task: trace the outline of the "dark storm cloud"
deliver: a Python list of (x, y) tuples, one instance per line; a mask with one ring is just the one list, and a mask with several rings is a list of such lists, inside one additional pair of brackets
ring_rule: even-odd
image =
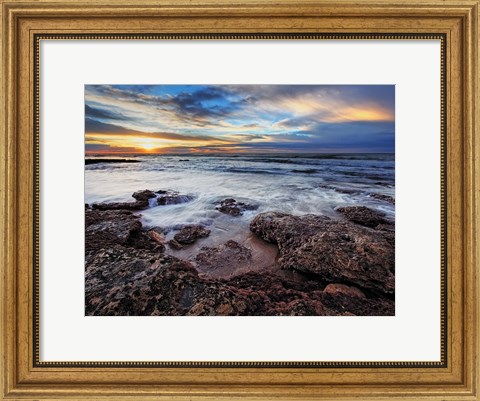
[(120, 113), (105, 109), (96, 108), (91, 106), (87, 104), (85, 104), (85, 118), (92, 119), (98, 119), (121, 120), (128, 120), (128, 117), (127, 117)]
[[(86, 119), (85, 124), (85, 133), (88, 135), (101, 135), (110, 136), (119, 134), (126, 136), (153, 138), (178, 141), (214, 141), (219, 139), (210, 136), (192, 135), (187, 135), (168, 132), (142, 132), (125, 128), (117, 125), (105, 123), (91, 119)], [(226, 141), (224, 138), (222, 141)]]

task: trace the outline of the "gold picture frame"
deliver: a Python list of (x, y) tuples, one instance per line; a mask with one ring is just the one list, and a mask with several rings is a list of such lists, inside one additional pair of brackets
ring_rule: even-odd
[[(479, 375), (478, 290), (478, 258), (479, 154), (478, 28), (479, 1), (395, 1), (334, 2), (317, 0), (296, 2), (290, 0), (278, 2), (268, 0), (231, 2), (215, 0), (197, 2), (165, 0), (115, 0), (2, 1), (2, 60), (0, 74), (2, 83), (1, 134), (1, 187), (2, 240), (1, 345), (2, 399), (48, 400), (103, 399), (201, 400), (216, 399), (391, 399), (478, 400)], [(39, 45), (41, 40), (56, 39), (160, 39), (289, 39), (438, 39), (442, 45), (441, 119), (442, 133), (442, 337), (440, 362), (221, 362), (42, 362), (39, 357), (39, 102)]]

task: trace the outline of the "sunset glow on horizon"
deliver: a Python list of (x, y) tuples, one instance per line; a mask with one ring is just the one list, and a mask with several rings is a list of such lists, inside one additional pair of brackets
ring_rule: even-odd
[(390, 85), (85, 85), (85, 154), (121, 154), (258, 153), (317, 152), (322, 153), (388, 153), (394, 151), (395, 117), (395, 87)]

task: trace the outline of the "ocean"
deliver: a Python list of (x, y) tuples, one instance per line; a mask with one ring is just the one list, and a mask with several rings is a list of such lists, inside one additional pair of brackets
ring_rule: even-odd
[[(296, 215), (309, 214), (321, 214), (340, 219), (335, 209), (340, 206), (367, 206), (385, 213), (388, 218), (395, 219), (395, 206), (375, 194), (395, 197), (395, 154), (276, 154), (190, 155), (159, 155), (111, 156), (116, 158), (137, 159), (139, 163), (98, 163), (85, 165), (85, 203), (133, 201), (132, 193), (139, 190), (171, 190), (194, 197), (192, 201), (184, 204), (156, 206), (140, 211), (144, 227), (161, 227), (170, 231), (170, 237), (182, 226), (188, 224), (203, 224), (211, 230), (211, 235), (185, 250), (168, 252), (191, 260), (202, 246), (214, 246), (232, 239), (254, 249), (256, 240), (249, 231), (249, 223), (256, 214), (267, 211), (278, 211)], [(247, 211), (241, 216), (235, 217), (221, 213), (214, 208), (225, 198), (233, 198), (238, 201), (258, 206), (256, 210)], [(88, 155), (88, 159), (103, 158), (107, 157)]]

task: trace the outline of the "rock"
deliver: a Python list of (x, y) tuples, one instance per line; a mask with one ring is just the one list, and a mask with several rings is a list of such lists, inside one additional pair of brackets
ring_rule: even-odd
[(174, 236), (174, 239), (178, 242), (182, 244), (190, 244), (194, 243), (197, 239), (201, 238), (206, 237), (210, 234), (210, 230), (200, 225), (189, 225), (182, 228), (179, 233)]
[(238, 216), (242, 215), (244, 211), (249, 210), (257, 210), (258, 206), (242, 203), (244, 202), (238, 202), (232, 198), (228, 198), (221, 201), (219, 205), (216, 206), (216, 209), (221, 212), (233, 216)]
[(156, 242), (161, 245), (164, 245), (165, 241), (165, 237), (163, 233), (158, 231), (157, 229), (153, 228), (154, 229), (150, 229), (147, 233), (150, 238)]
[(292, 172), (296, 173), (313, 174), (318, 172), (318, 170), (316, 169), (293, 169)]
[(384, 213), (379, 211), (373, 210), (369, 208), (362, 206), (352, 206), (348, 207), (340, 207), (335, 210), (343, 214), (346, 218), (354, 223), (362, 225), (368, 227), (375, 227), (381, 224), (393, 224), (390, 220), (386, 219)]
[(124, 202), (102, 203), (95, 203), (91, 205), (93, 209), (101, 210), (105, 211), (106, 210), (139, 210), (148, 209), (149, 205), (148, 201), (137, 201), (135, 202)]
[(394, 301), (379, 299), (366, 299), (340, 294), (329, 294), (318, 290), (315, 282), (299, 283), (287, 280), (268, 272), (252, 272), (227, 280), (218, 280), (201, 277), (190, 263), (165, 255), (156, 255), (149, 251), (130, 250), (121, 246), (117, 246), (107, 251), (99, 252), (86, 269), (86, 315), (150, 316), (159, 315), (177, 316), (194, 315), (212, 316), (219, 315), (254, 316), (287, 315), (394, 315)]
[(321, 280), (328, 283), (343, 282), (380, 294), (394, 294), (395, 286), (394, 268), (395, 258), (394, 237), (392, 242), (391, 233), (360, 226), (347, 221), (334, 220), (327, 217), (314, 215), (296, 216), (275, 212), (268, 212), (257, 215), (251, 223), (250, 227), (251, 231), (266, 241), (278, 244), (280, 256), (278, 263), (283, 268), (296, 270), (316, 275)]
[[(182, 195), (177, 192), (168, 190), (160, 190), (156, 192), (147, 189), (134, 192), (131, 196), (137, 201), (133, 202), (124, 202), (102, 203), (97, 203), (92, 205), (92, 208), (100, 210), (142, 210), (150, 207), (150, 199), (157, 197), (157, 204), (160, 205), (171, 205), (185, 203), (194, 199), (194, 197), (190, 195)], [(161, 196), (156, 197), (159, 193)]]
[(322, 292), (321, 299), (323, 307), (327, 310), (334, 311), (336, 315), (345, 316), (395, 316), (395, 304), (393, 300), (382, 298), (363, 298), (340, 293), (331, 294), (331, 293)]
[(203, 247), (200, 252), (196, 257), (196, 262), (199, 269), (207, 271), (227, 268), (232, 270), (236, 267), (243, 266), (249, 263), (252, 257), (251, 251), (245, 247), (232, 240), (228, 240), (225, 244), (213, 248), (209, 247)]
[(132, 194), (132, 197), (138, 201), (147, 201), (147, 203), (150, 198), (155, 198), (156, 196), (156, 194), (152, 191), (147, 189), (145, 190), (137, 191)]
[(85, 277), (85, 291), (86, 315), (119, 315), (123, 316), (152, 314), (158, 299), (162, 295), (152, 292), (150, 285), (153, 280), (166, 265), (173, 269), (179, 264), (188, 264), (170, 256), (147, 250), (116, 245), (107, 249), (103, 249), (96, 253), (86, 266)]
[(370, 195), (370, 196), (376, 199), (384, 201), (392, 204), (395, 205), (395, 198), (394, 198), (391, 196), (381, 194), (377, 193), (374, 193)]
[(180, 243), (173, 239), (169, 241), (168, 240), (168, 245), (169, 245), (171, 249), (180, 250), (184, 248), (184, 245), (180, 244)]
[(138, 217), (129, 211), (110, 211), (86, 210), (85, 215), (85, 231), (86, 249), (98, 249), (117, 244), (126, 245), (133, 233), (141, 229), (141, 224)]
[(343, 284), (330, 284), (325, 287), (324, 292), (330, 294), (342, 294), (353, 297), (365, 298), (365, 294), (359, 289), (355, 287), (350, 287)]
[(185, 203), (189, 202), (194, 199), (194, 197), (189, 195), (166, 195), (157, 198), (158, 205), (172, 205)]
[(118, 245), (129, 246), (137, 248), (142, 248), (154, 250), (158, 252), (163, 252), (164, 246), (156, 243), (150, 239), (146, 233), (142, 231), (142, 225), (140, 221), (140, 217), (129, 211), (123, 210), (109, 210), (105, 211), (89, 209), (85, 211), (85, 241), (86, 259), (96, 251), (103, 248), (108, 249), (113, 246)]
[(205, 228), (204, 226), (198, 225), (187, 225), (181, 229), (179, 233), (175, 234), (174, 238), (168, 242), (170, 246), (175, 249), (181, 249), (185, 245), (193, 244), (197, 239), (206, 237), (210, 234), (210, 230)]
[(96, 203), (92, 205), (92, 209), (103, 210), (141, 210), (149, 208), (149, 199), (156, 196), (154, 192), (149, 190), (139, 190), (141, 191), (133, 192), (132, 197), (137, 201), (133, 202), (124, 202), (102, 203)]
[(155, 193), (162, 195), (157, 198), (157, 205), (172, 205), (186, 203), (191, 201), (196, 197), (189, 195), (182, 195), (175, 191), (165, 190), (160, 190)]
[(226, 303), (221, 305), (217, 308), (216, 309), (216, 314), (222, 316), (226, 316), (230, 315), (233, 311), (233, 307), (228, 303)]

